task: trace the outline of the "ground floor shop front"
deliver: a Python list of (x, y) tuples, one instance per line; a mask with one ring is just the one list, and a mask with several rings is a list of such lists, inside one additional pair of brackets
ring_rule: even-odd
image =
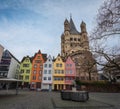
[(70, 84), (53, 84), (53, 85), (52, 89), (56, 91), (57, 90), (72, 90), (72, 85)]

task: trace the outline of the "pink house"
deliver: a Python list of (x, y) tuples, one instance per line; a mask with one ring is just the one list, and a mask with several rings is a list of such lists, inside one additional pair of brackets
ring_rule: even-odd
[(76, 69), (75, 64), (70, 57), (68, 57), (65, 63), (65, 85), (67, 90), (71, 90), (72, 89), (73, 81), (75, 80), (76, 76)]

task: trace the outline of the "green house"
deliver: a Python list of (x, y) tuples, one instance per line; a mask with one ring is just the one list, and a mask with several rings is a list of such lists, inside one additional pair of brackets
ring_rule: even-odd
[(23, 58), (20, 65), (20, 74), (19, 79), (23, 81), (22, 82), (23, 87), (29, 87), (31, 78), (31, 74), (32, 64), (32, 58), (28, 56), (24, 57)]

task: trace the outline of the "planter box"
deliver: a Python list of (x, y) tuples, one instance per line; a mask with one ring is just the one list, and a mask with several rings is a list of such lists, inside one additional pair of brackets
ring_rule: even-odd
[(68, 91), (61, 91), (61, 98), (64, 100), (68, 100), (79, 101), (84, 102), (88, 100), (89, 98), (89, 93), (86, 91), (74, 91), (76, 92)]

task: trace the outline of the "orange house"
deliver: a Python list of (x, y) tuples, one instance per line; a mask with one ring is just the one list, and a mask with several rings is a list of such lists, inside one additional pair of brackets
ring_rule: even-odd
[(47, 56), (47, 54), (42, 54), (40, 50), (39, 50), (37, 54), (36, 52), (32, 60), (32, 65), (31, 78), (31, 89), (41, 89), (42, 76), (43, 70), (43, 64), (46, 60)]

